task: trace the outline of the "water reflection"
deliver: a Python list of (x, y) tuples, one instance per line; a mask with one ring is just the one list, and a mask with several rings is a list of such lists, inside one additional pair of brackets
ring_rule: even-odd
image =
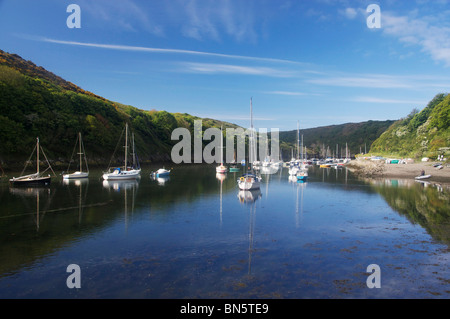
[[(87, 286), (78, 292), (81, 297), (107, 298), (146, 297), (154, 298), (219, 297), (243, 298), (266, 297), (366, 297), (375, 292), (365, 289), (365, 276), (361, 281), (362, 261), (384, 263), (386, 288), (390, 276), (400, 288), (399, 297), (412, 281), (422, 284), (445, 278), (446, 273), (423, 271), (422, 266), (438, 264), (429, 258), (447, 258), (439, 250), (442, 245), (430, 241), (425, 229), (435, 238), (448, 243), (449, 208), (449, 194), (435, 185), (399, 180), (358, 180), (345, 169), (311, 167), (308, 182), (297, 181), (296, 177), (289, 178), (286, 168), (265, 177), (260, 190), (240, 191), (236, 184), (236, 173), (216, 175), (215, 166), (190, 166), (174, 170), (169, 182), (164, 180), (164, 186), (148, 177), (129, 181), (103, 181), (93, 175), (89, 180), (54, 183), (49, 188), (17, 189), (0, 188), (4, 204), (0, 211), (0, 256), (8, 256), (0, 260), (0, 297), (9, 296), (53, 297), (70, 293), (65, 288), (55, 293), (55, 268), (64, 270), (68, 263), (79, 262), (89, 266), (84, 276), (97, 286)], [(425, 290), (445, 292), (438, 284), (431, 284), (419, 292), (410, 292), (408, 297), (426, 296)], [(413, 265), (414, 273), (400, 269), (404, 264)], [(397, 292), (385, 288), (386, 297), (395, 296)], [(41, 296), (35, 288), (37, 282), (43, 286)], [(419, 252), (415, 242), (425, 245)], [(338, 282), (340, 290), (329, 286)], [(414, 228), (407, 220), (422, 226)], [(128, 231), (124, 237), (123, 224)], [(418, 268), (422, 277), (416, 278)], [(16, 287), (13, 293), (8, 287)], [(394, 230), (400, 225), (401, 231)]]
[(444, 243), (450, 246), (450, 191), (439, 184), (427, 182), (418, 182), (409, 179), (366, 179), (365, 181), (373, 187), (395, 211), (404, 216), (413, 224), (418, 224), (425, 229), (436, 240)]
[[(120, 194), (123, 194), (123, 213), (125, 225), (125, 230), (128, 231), (129, 214), (133, 215), (135, 208), (135, 206), (137, 191), (139, 185), (140, 179), (132, 179), (128, 180), (113, 181), (103, 180), (103, 187), (111, 191), (111, 189)], [(129, 209), (129, 205), (131, 206)]]
[[(10, 193), (21, 198), (23, 205), (24, 203), (28, 211), (33, 211), (32, 206), (35, 206), (35, 221), (36, 227), (36, 231), (39, 231), (41, 221), (44, 217), (45, 213), (48, 209), (53, 197), (56, 192), (51, 192), (50, 187), (10, 187)], [(34, 214), (34, 213), (24, 213), (27, 214)]]
[(158, 176), (160, 177), (153, 176), (149, 177), (154, 181), (158, 181), (157, 182), (159, 186), (164, 186), (170, 179), (170, 175), (166, 175), (168, 176)]
[[(307, 185), (307, 182), (300, 180), (299, 179), (296, 183), (297, 188), (296, 197), (296, 227), (297, 229), (300, 225), (301, 219), (303, 215), (303, 213), (304, 191)], [(299, 197), (299, 193), (300, 191), (300, 195)]]
[(112, 189), (115, 191), (120, 192), (124, 190), (133, 189), (138, 188), (136, 187), (140, 184), (138, 179), (134, 179), (132, 180), (112, 181), (104, 180), (102, 184), (104, 188), (108, 189)]
[(258, 190), (239, 190), (238, 195), (239, 200), (241, 203), (252, 204), (257, 200), (262, 197), (262, 194), (260, 189), (256, 189)]
[(88, 191), (89, 179), (87, 178), (83, 178), (81, 179), (63, 179), (63, 185), (68, 186), (74, 185), (74, 186), (78, 188), (78, 195), (77, 193), (78, 199), (78, 222), (81, 223), (85, 202), (88, 195)]

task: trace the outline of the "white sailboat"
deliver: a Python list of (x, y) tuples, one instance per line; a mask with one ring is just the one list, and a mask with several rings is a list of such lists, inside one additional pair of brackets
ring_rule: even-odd
[[(49, 185), (51, 181), (51, 177), (48, 173), (48, 176), (43, 176), (44, 173), (50, 168), (55, 176), (56, 175), (50, 165), (42, 149), (42, 152), (49, 166), (44, 172), (40, 173), (40, 151), (41, 149), (39, 141), (39, 137), (37, 137), (36, 142), (36, 146), (35, 146), (37, 162), (36, 173), (13, 178), (9, 180), (11, 186), (18, 186), (22, 185), (26, 186), (43, 185)], [(21, 176), (26, 168), (26, 165), (22, 172)], [(34, 154), (34, 149), (30, 157)], [(30, 161), (28, 159), (27, 163)]]
[[(84, 149), (84, 145), (82, 141), (81, 134), (81, 132), (79, 132), (77, 142), (79, 145), (79, 153), (78, 151), (79, 159), (79, 163), (80, 167), (79, 171), (75, 171), (74, 173), (64, 174), (63, 175), (63, 179), (73, 179), (88, 178), (89, 174), (89, 171), (87, 162)], [(83, 164), (82, 159), (82, 155), (84, 155), (84, 159), (86, 167), (86, 171), (83, 171), (83, 167), (82, 169)], [(69, 169), (70, 167), (70, 162), (69, 164)]]
[[(242, 175), (238, 181), (238, 185), (241, 190), (252, 190), (259, 189), (262, 178), (254, 172), (252, 168), (251, 171), (246, 173)], [(252, 117), (252, 99), (250, 104), (251, 116), (251, 124), (249, 140), (249, 164), (253, 166), (256, 147), (255, 147), (253, 122)]]
[(129, 168), (127, 164), (128, 148), (128, 124), (126, 124), (125, 129), (125, 163), (123, 169), (119, 167), (118, 168), (114, 168), (112, 172), (110, 171), (103, 174), (103, 179), (107, 181), (110, 180), (119, 180), (136, 179), (140, 177), (141, 170), (139, 166), (136, 162), (136, 156), (134, 146), (134, 137), (132, 143), (133, 154), (132, 152), (133, 158), (133, 166)]
[(221, 128), (221, 163), (220, 165), (216, 167), (216, 173), (218, 173), (223, 174), (227, 172), (227, 168), (223, 163), (223, 143), (222, 126)]
[(300, 157), (299, 159), (300, 153), (300, 148), (299, 129), (299, 123), (297, 120), (297, 158), (292, 157), (290, 164), (289, 171), (289, 175), (292, 176), (296, 176), (297, 174), (300, 170)]

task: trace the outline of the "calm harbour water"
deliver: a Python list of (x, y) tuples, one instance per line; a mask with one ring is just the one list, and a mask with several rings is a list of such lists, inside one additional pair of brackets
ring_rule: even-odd
[[(157, 167), (144, 167), (141, 179), (135, 182), (103, 182), (100, 171), (91, 171), (89, 180), (65, 184), (60, 177), (44, 188), (11, 188), (4, 179), (0, 186), (0, 298), (450, 298), (450, 196), (447, 190), (409, 181), (389, 180), (368, 181), (358, 180), (344, 169), (314, 167), (307, 182), (290, 181), (286, 167), (271, 175), (264, 175), (260, 191), (240, 193), (236, 181), (241, 173), (227, 173), (224, 179), (216, 176), (215, 166), (174, 166), (170, 179), (165, 181), (153, 181), (148, 174)], [(79, 264), (81, 272), (81, 288), (69, 289), (66, 284), (69, 264)], [(368, 289), (367, 284), (367, 266), (372, 264), (380, 265), (381, 288)]]

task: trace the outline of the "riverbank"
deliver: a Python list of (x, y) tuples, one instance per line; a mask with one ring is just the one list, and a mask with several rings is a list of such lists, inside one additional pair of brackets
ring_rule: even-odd
[(365, 177), (380, 177), (406, 179), (413, 179), (421, 174), (422, 170), (427, 174), (432, 176), (425, 181), (440, 183), (450, 184), (450, 168), (444, 165), (444, 168), (440, 169), (433, 167), (434, 162), (423, 162), (408, 164), (387, 164), (383, 161), (359, 160), (353, 160), (346, 166), (357, 175)]

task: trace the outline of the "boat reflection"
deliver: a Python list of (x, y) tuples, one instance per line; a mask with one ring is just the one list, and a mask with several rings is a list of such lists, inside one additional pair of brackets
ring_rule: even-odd
[(139, 179), (134, 179), (132, 180), (114, 180), (116, 181), (110, 180), (104, 180), (103, 183), (103, 187), (108, 189), (112, 189), (116, 191), (126, 190), (131, 189), (135, 189), (139, 184)]
[(159, 186), (164, 186), (169, 180), (170, 182), (170, 176), (168, 175), (166, 176), (158, 176), (160, 177), (152, 176), (151, 178), (152, 180), (157, 181), (157, 182)]
[[(124, 205), (123, 211), (124, 217), (125, 227), (126, 233), (128, 230), (129, 210), (131, 211), (131, 215), (133, 215), (134, 211), (136, 196), (140, 178), (130, 180), (103, 180), (103, 187), (108, 189), (112, 189), (118, 193), (123, 193), (123, 199)], [(129, 209), (129, 192), (131, 192), (131, 209)]]
[(223, 182), (226, 178), (226, 174), (224, 173), (216, 173), (216, 177), (218, 180)]
[(63, 185), (74, 185), (79, 187), (82, 186), (87, 185), (89, 183), (89, 179), (87, 178), (83, 178), (81, 179), (63, 179), (62, 181)]
[(279, 168), (279, 166), (264, 166), (260, 168), (260, 173), (263, 174), (267, 175), (276, 174), (278, 172)]
[(253, 203), (258, 199), (262, 197), (262, 194), (260, 189), (255, 189), (257, 190), (240, 190), (238, 194), (239, 201), (242, 203)]
[[(35, 220), (36, 226), (36, 231), (39, 231), (41, 223), (45, 215), (45, 213), (48, 209), (55, 192), (51, 192), (51, 189), (48, 187), (35, 187), (10, 187), (10, 193), (17, 196), (22, 197), (24, 204), (25, 202), (26, 207), (31, 209), (33, 198), (35, 198), (35, 202), (36, 216)], [(44, 197), (47, 198), (44, 204), (43, 209), (41, 209), (41, 202)]]

